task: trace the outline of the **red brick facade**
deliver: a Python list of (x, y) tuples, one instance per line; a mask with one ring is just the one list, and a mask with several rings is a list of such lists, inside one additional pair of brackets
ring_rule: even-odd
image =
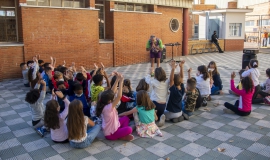
[(17, 78), (23, 76), (21, 75), (20, 64), (24, 61), (23, 52), (23, 48), (22, 46), (14, 47), (10, 47), (6, 46), (8, 47), (0, 47), (0, 56), (1, 54), (0, 63), (0, 80), (13, 78)]
[(244, 40), (242, 39), (225, 39), (224, 42), (224, 50), (227, 51), (239, 51), (243, 50), (244, 46)]
[[(109, 67), (149, 62), (149, 52), (146, 51), (146, 43), (151, 35), (155, 35), (165, 43), (178, 42), (182, 45), (182, 29), (183, 19), (182, 8), (151, 5), (148, 8), (156, 13), (111, 11), (110, 9), (114, 9), (114, 2), (105, 1), (105, 39), (110, 39), (114, 43), (100, 43), (99, 37), (98, 10), (86, 9), (87, 8), (80, 9), (58, 8), (48, 7), (20, 6), (20, 2), (25, 4), (26, 0), (16, 0), (18, 31), (19, 42), (23, 42), (24, 47), (0, 47), (0, 53), (12, 53), (7, 55), (16, 55), (16, 61), (17, 65), (13, 65), (8, 71), (16, 72), (16, 77), (21, 75), (19, 65), (22, 62), (32, 59), (33, 56), (40, 55), (42, 60), (46, 62), (50, 61), (50, 56), (56, 57), (57, 61), (57, 65), (62, 64), (63, 60), (70, 64), (75, 61), (78, 66), (83, 66), (87, 69), (93, 69), (93, 63), (103, 62), (105, 66)], [(0, 80), (14, 77), (2, 71), (6, 69), (6, 63), (11, 61), (3, 57), (0, 60), (5, 65), (1, 66), (1, 75)], [(176, 32), (172, 32), (169, 25), (172, 18), (178, 19), (179, 23), (179, 30)], [(183, 54), (181, 45), (177, 50), (174, 46), (174, 56), (179, 56)], [(86, 0), (85, 7), (94, 7), (93, 0)], [(167, 57), (171, 57), (171, 47), (167, 47)], [(0, 2), (1, 6), (3, 2), (10, 2), (7, 0)]]

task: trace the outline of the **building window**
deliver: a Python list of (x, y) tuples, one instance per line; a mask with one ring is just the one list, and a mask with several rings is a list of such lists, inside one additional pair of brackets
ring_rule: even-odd
[(254, 21), (252, 20), (248, 21), (245, 21), (245, 26), (254, 26)]
[(16, 23), (16, 19), (15, 8), (8, 8), (6, 9), (0, 8), (0, 42), (17, 42), (17, 34)]
[(98, 17), (99, 29), (99, 39), (105, 39), (105, 17), (104, 13), (105, 15), (104, 8), (105, 10), (104, 3), (104, 2), (100, 0), (96, 0), (96, 3), (95, 8), (98, 9), (99, 9)]
[(27, 5), (44, 6), (63, 7), (80, 8), (85, 8), (85, 0), (26, 0), (27, 4)]
[(116, 10), (125, 11), (129, 11), (144, 12), (148, 12), (148, 6), (146, 5), (141, 4), (125, 3), (119, 2), (115, 2), (115, 7), (114, 9)]
[(240, 37), (241, 36), (242, 24), (243, 23), (230, 23), (229, 26), (229, 36), (236, 37)]
[(177, 19), (173, 18), (173, 20), (172, 18), (169, 25), (171, 30), (171, 31), (176, 32), (179, 30), (179, 21)]
[(262, 26), (270, 25), (270, 20), (268, 19), (262, 19), (261, 21), (259, 20), (258, 19), (257, 23), (259, 27), (261, 23)]

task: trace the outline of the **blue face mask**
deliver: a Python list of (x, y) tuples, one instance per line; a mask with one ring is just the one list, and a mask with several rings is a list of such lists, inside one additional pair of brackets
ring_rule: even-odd
[(84, 94), (83, 93), (79, 95), (77, 94), (75, 94), (76, 97), (80, 97)]

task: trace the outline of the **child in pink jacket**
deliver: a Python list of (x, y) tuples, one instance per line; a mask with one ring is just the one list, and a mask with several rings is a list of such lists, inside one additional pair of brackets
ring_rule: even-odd
[(247, 116), (251, 113), (252, 105), (252, 97), (254, 93), (254, 85), (252, 80), (249, 76), (245, 77), (241, 80), (242, 88), (242, 90), (240, 90), (236, 89), (234, 83), (235, 74), (234, 71), (231, 75), (231, 90), (235, 93), (239, 95), (239, 100), (236, 101), (234, 105), (231, 104), (227, 102), (224, 103), (224, 106), (228, 109), (224, 109), (225, 114), (226, 113), (230, 113), (231, 111), (238, 115), (243, 116)]

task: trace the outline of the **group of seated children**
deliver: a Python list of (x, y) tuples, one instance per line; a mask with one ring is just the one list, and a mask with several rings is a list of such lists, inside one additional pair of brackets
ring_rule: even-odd
[[(215, 61), (210, 62), (208, 66), (202, 65), (197, 68), (197, 73), (195, 77), (191, 77), (192, 68), (188, 69), (188, 77), (185, 88), (184, 83), (184, 67), (185, 61), (181, 61), (178, 65), (174, 60), (170, 62), (171, 70), (170, 76), (168, 79), (164, 70), (160, 67), (155, 69), (151, 68), (150, 72), (145, 78), (141, 79), (134, 92), (132, 89), (130, 79), (125, 79), (121, 73), (113, 72), (108, 76), (102, 63), (100, 68), (94, 63), (95, 69), (88, 73), (82, 66), (79, 73), (74, 63), (69, 67), (65, 67), (65, 63), (55, 68), (56, 59), (51, 58), (51, 63), (46, 63), (35, 56), (32, 61), (28, 61), (27, 64), (21, 63), (21, 67), (24, 80), (23, 82), (26, 87), (31, 87), (31, 89), (26, 95), (25, 99), (30, 105), (32, 116), (32, 125), (42, 137), (45, 132), (50, 132), (52, 140), (56, 143), (68, 143), (75, 148), (84, 148), (90, 145), (101, 129), (106, 139), (111, 140), (120, 140), (132, 141), (134, 138), (132, 134), (133, 128), (129, 126), (130, 120), (134, 120), (137, 133), (140, 137), (147, 137), (162, 136), (160, 129), (167, 121), (175, 123), (188, 120), (195, 110), (202, 106), (207, 106), (207, 101), (211, 100), (210, 95), (216, 95), (223, 94), (222, 89), (223, 85)], [(233, 105), (226, 102), (224, 112), (227, 113), (231, 112), (243, 116), (249, 115), (251, 111), (251, 103), (262, 103), (267, 100), (270, 90), (270, 79), (265, 82), (265, 87), (262, 91), (258, 79), (260, 75), (258, 68), (258, 60), (251, 60), (249, 68), (241, 72), (241, 80), (237, 88), (234, 87), (235, 72), (231, 76), (231, 89), (230, 93), (240, 96), (239, 100)], [(51, 99), (47, 102), (45, 107), (43, 103), (46, 93), (51, 93)], [(270, 69), (267, 69), (266, 74), (270, 78)], [(179, 66), (180, 72), (175, 75), (175, 71)]]

